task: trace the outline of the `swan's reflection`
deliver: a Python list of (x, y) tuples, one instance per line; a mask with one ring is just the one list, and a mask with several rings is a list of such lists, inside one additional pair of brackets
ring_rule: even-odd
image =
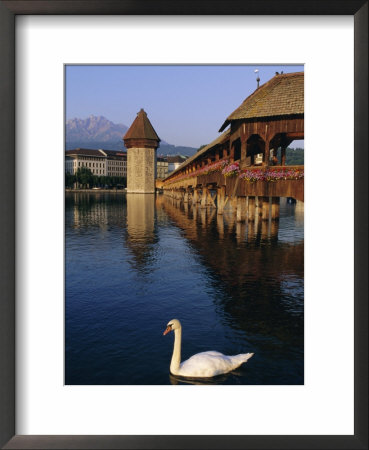
[(170, 374), (169, 375), (170, 384), (175, 385), (189, 384), (194, 385), (211, 385), (224, 384), (225, 381), (229, 376), (232, 372), (229, 373), (220, 375), (210, 378), (190, 378), (177, 376)]

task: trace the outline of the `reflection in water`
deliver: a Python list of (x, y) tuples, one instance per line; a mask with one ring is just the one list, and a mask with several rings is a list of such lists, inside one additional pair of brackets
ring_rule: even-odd
[(143, 194), (127, 193), (127, 236), (126, 243), (135, 257), (135, 261), (132, 266), (137, 269), (143, 271), (150, 269), (150, 265), (152, 264), (155, 251), (155, 246), (157, 243), (157, 237), (155, 229), (155, 194)]
[(154, 234), (155, 199), (155, 194), (130, 194), (132, 193), (126, 195), (127, 199), (127, 230), (130, 242), (137, 242), (150, 240)]
[[(281, 201), (280, 220), (237, 223), (233, 211), (226, 210), (224, 215), (217, 215), (214, 208), (202, 208), (163, 197), (145, 194), (70, 193), (66, 198), (66, 384), (303, 384), (303, 333), (304, 251), (303, 204), (291, 205)], [(254, 352), (254, 358), (234, 372), (209, 380), (186, 380), (168, 375), (173, 342), (162, 337), (162, 331), (168, 321), (176, 316), (184, 326), (183, 360), (201, 351), (216, 350), (226, 354)]]
[[(198, 385), (213, 385), (224, 384), (225, 382), (231, 375), (230, 373), (226, 374), (219, 375), (215, 377), (211, 378), (188, 378), (172, 375), (170, 372), (169, 377), (170, 384), (175, 385), (185, 384)], [(232, 372), (235, 373), (236, 371)]]
[[(217, 307), (222, 308), (222, 315), (229, 326), (256, 332), (263, 337), (273, 335), (284, 341), (295, 340), (303, 345), (303, 269), (304, 247), (302, 230), (294, 235), (298, 243), (279, 245), (278, 240), (279, 221), (258, 221), (240, 224), (235, 222), (232, 216), (217, 216), (216, 223), (211, 222), (205, 232), (183, 209), (173, 206), (170, 201), (163, 201), (162, 205), (175, 224), (182, 229), (184, 234), (198, 254), (202, 255), (202, 263), (210, 269), (209, 276), (221, 295), (214, 300)], [(201, 226), (211, 211), (202, 209)], [(291, 284), (297, 286), (299, 290), (292, 292), (290, 289)], [(290, 314), (295, 315), (294, 320), (290, 320)], [(294, 297), (290, 294), (300, 294)]]

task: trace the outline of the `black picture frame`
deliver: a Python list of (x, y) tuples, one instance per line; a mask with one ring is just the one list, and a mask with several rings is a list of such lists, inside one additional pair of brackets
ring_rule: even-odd
[[(212, 449), (368, 449), (368, 128), (368, 0), (230, 0), (226, 1), (210, 0), (201, 1), (195, 0), (151, 0), (78, 0), (60, 1), (56, 0), (0, 1), (0, 142), (1, 149), (0, 180), (0, 247), (1, 251), (0, 272), (0, 445), (7, 449)], [(141, 14), (238, 15), (343, 15), (354, 15), (355, 67), (354, 111), (355, 119), (354, 137), (355, 141), (354, 222), (354, 265), (355, 345), (354, 384), (354, 435), (344, 436), (198, 436), (87, 436), (19, 436), (15, 435), (15, 373), (15, 296), (16, 290), (15, 267), (15, 227), (16, 223), (15, 208), (15, 16), (21, 14), (137, 14)]]

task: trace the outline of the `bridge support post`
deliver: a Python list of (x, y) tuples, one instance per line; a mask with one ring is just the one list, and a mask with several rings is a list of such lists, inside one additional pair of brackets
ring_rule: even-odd
[(272, 197), (262, 197), (262, 220), (267, 220), (269, 219), (271, 204)]
[(248, 220), (250, 221), (254, 221), (255, 219), (255, 197), (250, 197), (249, 195), (248, 200)]
[(188, 188), (188, 203), (191, 204), (192, 204), (192, 200), (193, 192), (191, 188)]
[(187, 190), (186, 190), (183, 195), (183, 202), (188, 204), (189, 200), (189, 194)]
[(230, 198), (231, 208), (232, 208), (232, 212), (234, 215), (237, 211), (237, 198), (238, 197), (234, 196)]
[(238, 198), (237, 196), (237, 222), (245, 222), (247, 218), (247, 197), (243, 197), (239, 196)]
[(217, 195), (217, 191), (214, 196), (213, 198), (212, 193), (210, 189), (208, 192), (208, 203), (206, 203), (210, 206), (212, 206), (216, 208), (216, 204), (215, 202)]
[(265, 159), (264, 164), (267, 168), (269, 166), (270, 150), (270, 138), (265, 140)]
[(224, 213), (224, 209), (226, 200), (226, 190), (225, 186), (220, 186), (222, 187), (218, 188), (217, 199), (217, 213), (218, 215), (222, 215)]
[(271, 218), (274, 220), (279, 220), (280, 204), (280, 198), (278, 197), (272, 197), (272, 203)]
[(208, 203), (208, 195), (210, 195), (207, 187), (203, 187), (202, 191), (201, 202), (201, 208), (206, 208), (206, 207)]
[(256, 196), (255, 197), (255, 220), (260, 218), (262, 215), (262, 197)]
[(281, 149), (281, 165), (284, 166), (286, 165), (286, 146), (282, 146)]
[(192, 204), (195, 205), (198, 203), (198, 189), (196, 188), (194, 188), (192, 199)]

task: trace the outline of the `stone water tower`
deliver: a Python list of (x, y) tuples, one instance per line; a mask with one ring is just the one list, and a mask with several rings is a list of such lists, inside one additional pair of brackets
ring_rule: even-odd
[(155, 193), (156, 163), (156, 150), (159, 145), (160, 139), (154, 129), (149, 120), (145, 111), (142, 108), (138, 113), (136, 118), (123, 138), (125, 146), (127, 149), (127, 193)]

